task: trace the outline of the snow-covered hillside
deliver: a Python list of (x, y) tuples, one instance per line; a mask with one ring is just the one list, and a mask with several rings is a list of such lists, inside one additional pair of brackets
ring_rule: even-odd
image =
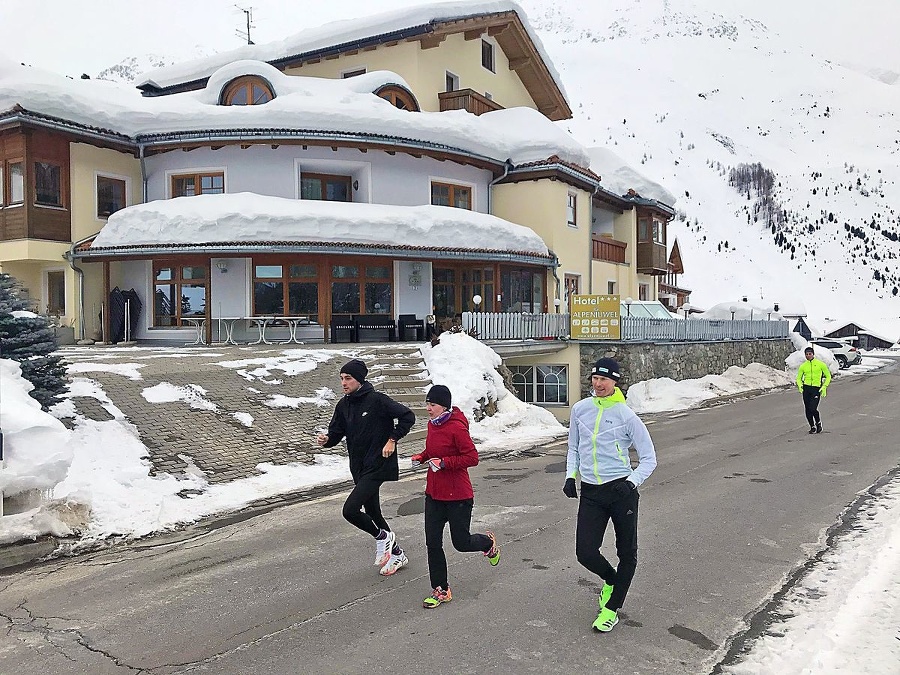
[[(827, 319), (853, 320), (890, 339), (900, 339), (900, 214), (900, 55), (871, 46), (900, 22), (900, 3), (874, 0), (863, 15), (853, 3), (798, 1), (786, 12), (781, 1), (675, 0), (526, 0), (522, 3), (567, 85), (576, 118), (563, 124), (588, 146), (606, 146), (676, 195), (679, 214), (669, 233), (679, 239), (686, 269), (682, 284), (694, 290), (692, 301), (702, 307), (748, 294), (789, 307), (804, 305), (814, 325)], [(751, 184), (732, 178), (738, 166)]]

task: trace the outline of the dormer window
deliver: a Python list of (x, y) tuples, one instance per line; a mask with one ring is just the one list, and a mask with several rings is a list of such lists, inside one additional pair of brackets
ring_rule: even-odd
[(269, 84), (261, 78), (254, 76), (245, 76), (233, 80), (224, 90), (222, 97), (222, 105), (258, 105), (266, 103), (275, 97)]
[(416, 100), (412, 93), (403, 87), (396, 85), (387, 85), (376, 91), (376, 95), (387, 100), (398, 109), (418, 112), (420, 109)]

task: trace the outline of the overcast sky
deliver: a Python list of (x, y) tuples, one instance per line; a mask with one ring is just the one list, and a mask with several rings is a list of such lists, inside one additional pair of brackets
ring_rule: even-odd
[(92, 76), (130, 56), (157, 54), (180, 58), (193, 56), (196, 52), (211, 53), (239, 47), (245, 43), (235, 33), (245, 27), (245, 15), (237, 7), (253, 6), (253, 40), (258, 44), (280, 39), (311, 26), (402, 7), (424, 4), (423, 0), (342, 0), (338, 2), (322, 2), (318, 0), (250, 0), (236, 3), (225, 0), (195, 0), (188, 2), (169, 0), (154, 0), (139, 2), (132, 0), (0, 0), (0, 56), (63, 74), (77, 76), (86, 73)]

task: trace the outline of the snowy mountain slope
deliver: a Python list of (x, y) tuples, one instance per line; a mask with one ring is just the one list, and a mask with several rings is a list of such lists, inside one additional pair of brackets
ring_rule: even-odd
[[(702, 307), (748, 294), (785, 305), (804, 304), (814, 323), (828, 318), (856, 321), (893, 339), (900, 338), (900, 242), (900, 175), (900, 75), (900, 57), (885, 61), (868, 43), (889, 25), (900, 23), (900, 4), (881, 3), (882, 11), (860, 21), (859, 9), (834, 3), (797, 3), (811, 10), (806, 24), (776, 10), (784, 3), (762, 0), (753, 4), (713, 0), (558, 0), (526, 0), (523, 4), (567, 84), (576, 118), (563, 124), (588, 146), (606, 146), (676, 195), (679, 214), (669, 233), (679, 238), (686, 267), (683, 283), (694, 290), (692, 301)], [(772, 218), (754, 214), (758, 194), (728, 185), (732, 168), (758, 163), (772, 175), (772, 188), (766, 195)], [(857, 28), (844, 32), (840, 44), (829, 42), (822, 35), (843, 25)]]

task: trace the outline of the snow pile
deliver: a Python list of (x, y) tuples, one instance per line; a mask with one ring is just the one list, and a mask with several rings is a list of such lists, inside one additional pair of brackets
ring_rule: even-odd
[(673, 207), (678, 199), (661, 185), (650, 179), (636, 170), (615, 153), (604, 147), (592, 147), (587, 149), (590, 160), (590, 169), (601, 177), (601, 184), (603, 188), (615, 194), (622, 196), (632, 189), (644, 199), (653, 199)]
[[(488, 346), (464, 333), (445, 332), (440, 335), (440, 343), (436, 346), (426, 345), (422, 350), (425, 363), (434, 384), (444, 384), (450, 388), (454, 405), (460, 408), (470, 420), (470, 433), (481, 451), (522, 449), (565, 435), (567, 431), (548, 410), (521, 401), (507, 389), (497, 368), (502, 362), (501, 357)], [(489, 402), (496, 402), (497, 413), (475, 422), (476, 411), (480, 411)]]
[(59, 420), (41, 410), (40, 404), (27, 393), (35, 387), (21, 376), (21, 369), (17, 362), (0, 358), (0, 401), (0, 427), (3, 431), (4, 441), (5, 466), (0, 467), (0, 491), (7, 497), (29, 490), (47, 490), (52, 488), (64, 478), (73, 458), (73, 451), (70, 445), (70, 433)]
[(641, 414), (688, 409), (695, 407), (706, 401), (725, 396), (757, 390), (774, 388), (792, 384), (796, 373), (786, 373), (758, 363), (752, 363), (746, 367), (732, 366), (721, 375), (708, 375), (700, 378), (677, 381), (667, 378), (657, 378), (636, 383), (630, 386), (627, 393), (627, 404), (636, 412)]
[(549, 256), (547, 246), (533, 230), (490, 215), (467, 210), (428, 205), (414, 207), (280, 198), (247, 193), (194, 196), (190, 199), (159, 200), (126, 208), (110, 216), (107, 224), (93, 241), (92, 248), (152, 244), (202, 244), (240, 242), (323, 242), (389, 246), (444, 247), (456, 250), (484, 250), (528, 253)]

